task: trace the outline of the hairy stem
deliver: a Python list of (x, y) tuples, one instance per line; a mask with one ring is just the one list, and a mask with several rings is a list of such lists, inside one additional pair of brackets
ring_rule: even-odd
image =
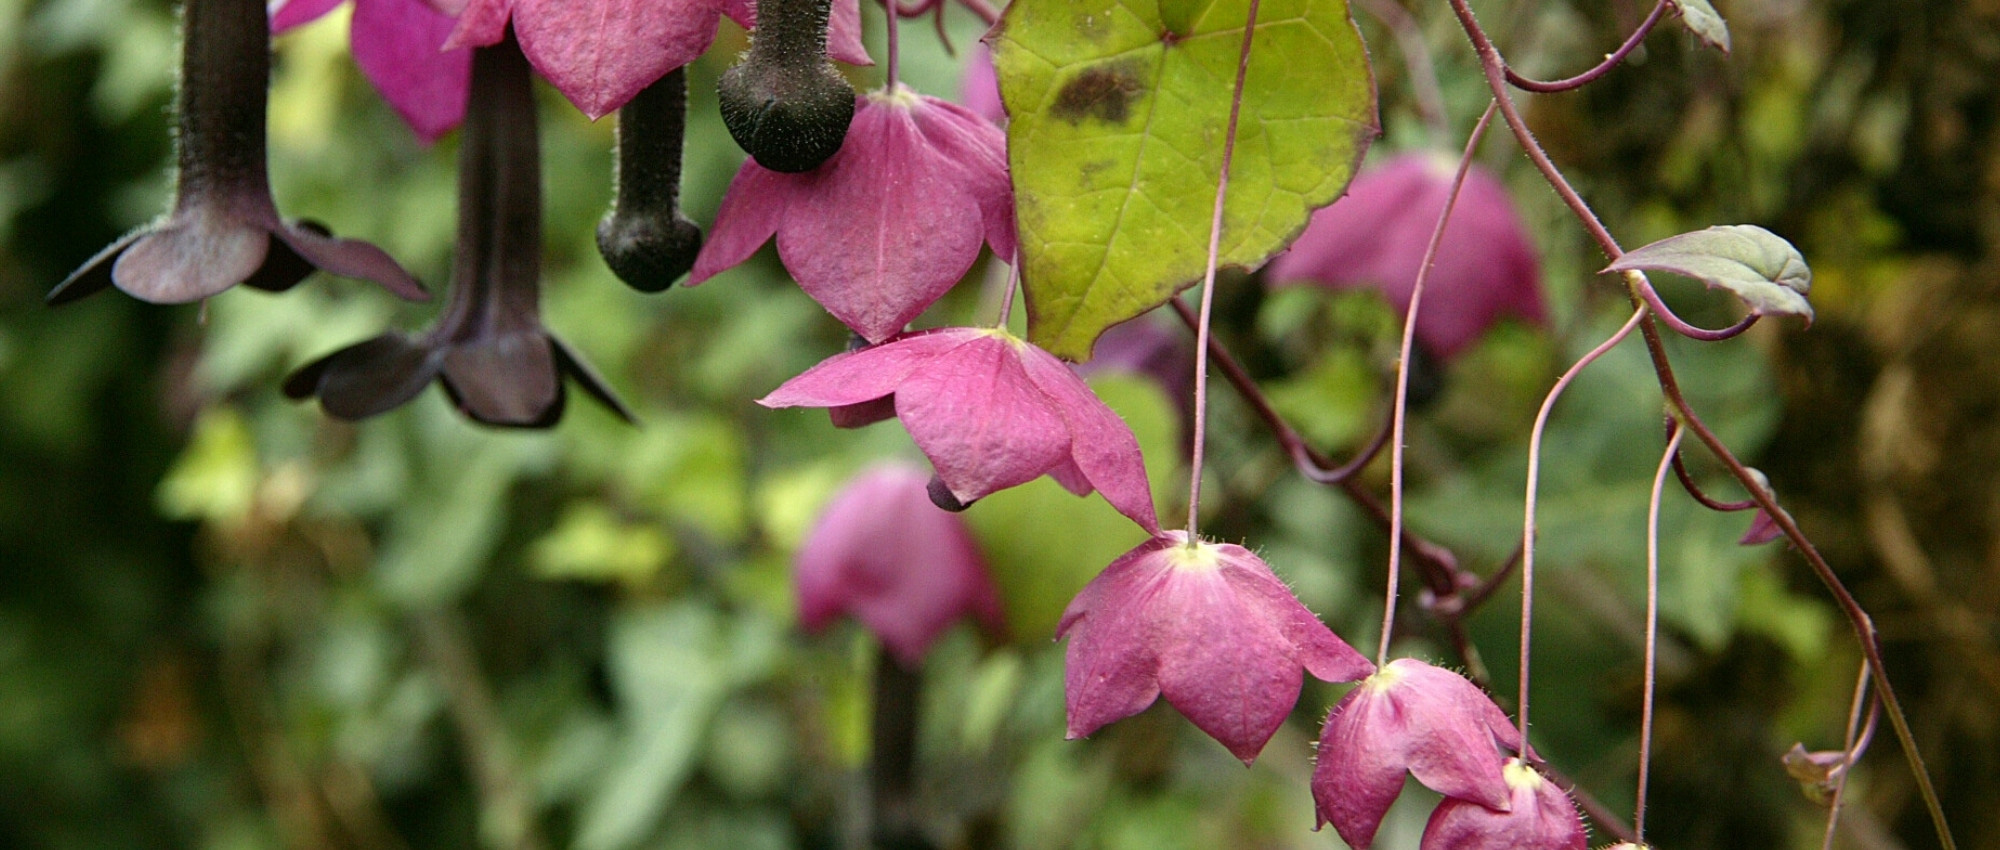
[(1539, 93), (1552, 93), (1573, 90), (1596, 80), (1623, 62), (1643, 41), (1662, 18), (1671, 4), (1670, 0), (1658, 0), (1650, 14), (1619, 47), (1598, 65), (1584, 72), (1568, 78), (1546, 82), (1529, 79), (1509, 68), (1505, 71), (1507, 81), (1518, 88)]
[(1207, 366), (1214, 288), (1230, 173), (1237, 137), (1244, 90), (1261, 0), (1250, 0), (1235, 74), (1213, 209), (1199, 312), (1196, 324), (1197, 345), (1195, 371), (1193, 439), (1188, 514), (1186, 526), (1188, 545), (1193, 546), (1198, 542), (1198, 515), (1205, 449), (1207, 402)]
[(1647, 595), (1644, 640), (1643, 687), (1637, 786), (1634, 819), (1634, 834), (1642, 845), (1645, 832), (1657, 672), (1657, 636), (1658, 630), (1660, 513), (1667, 476), (1677, 457), (1683, 433), (1673, 430), (1658, 466), (1649, 498), (1646, 541), (1647, 561)]
[[(1476, 151), (1494, 113), (1493, 105), (1489, 104), (1469, 136), (1452, 182), (1420, 263), (1403, 324), (1392, 407), (1390, 535), (1392, 539), (1401, 539), (1404, 524), (1404, 455), (1408, 400), (1409, 366), (1422, 299), (1451, 215)], [(1376, 662), (1379, 667), (1387, 664), (1399, 588), (1401, 546), (1390, 546), (1386, 581), (1384, 618)]]
[(1534, 566), (1537, 502), (1542, 442), (1548, 420), (1556, 401), (1583, 370), (1628, 337), (1646, 316), (1646, 309), (1641, 305), (1617, 331), (1574, 363), (1564, 372), (1544, 399), (1531, 432), (1527, 463), (1526, 488), (1521, 553), (1521, 619), (1519, 643), (1519, 686), (1517, 721), (1522, 742), (1522, 756), (1527, 759), (1530, 694), (1530, 658), (1534, 587)]

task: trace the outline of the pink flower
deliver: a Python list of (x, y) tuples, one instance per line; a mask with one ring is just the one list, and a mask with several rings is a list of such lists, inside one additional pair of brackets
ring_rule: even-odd
[(782, 262), (809, 295), (865, 339), (877, 343), (898, 333), (964, 276), (976, 259), (983, 241), (1000, 257), (1011, 257), (1015, 247), (1014, 214), (1002, 131), (966, 108), (900, 88), (863, 95), (841, 150), (815, 170), (795, 174), (775, 172), (747, 159), (729, 188), (689, 280), (691, 286), (747, 259), (774, 236)]
[[(434, 141), (459, 124), (465, 113), (470, 82), (471, 50), (442, 50), (456, 24), (455, 19), (424, 0), (355, 0), (350, 35), (352, 55), (365, 76), (423, 140)], [(284, 0), (271, 17), (272, 32), (280, 33), (319, 18), (339, 5), (342, 0)]]
[[(593, 120), (616, 109), (647, 85), (705, 53), (715, 37), (720, 18), (725, 15), (746, 27), (755, 27), (754, 0), (442, 0), (462, 5), (458, 26), (445, 45), (449, 48), (495, 44), (510, 21), (523, 48), (536, 70)], [(833, 57), (852, 64), (872, 64), (860, 40), (859, 0), (838, 0), (831, 13), (827, 44)]]
[(932, 462), (938, 477), (932, 498), (944, 505), (964, 506), (988, 494), (1048, 474), (1079, 496), (1098, 490), (1112, 506), (1150, 532), (1160, 531), (1137, 440), (1119, 416), (1097, 398), (1071, 369), (1051, 355), (1000, 329), (947, 328), (908, 334), (879, 345), (835, 355), (779, 387), (758, 403), (774, 408), (801, 406), (835, 408), (890, 403), (917, 445)]
[(1003, 624), (997, 592), (962, 518), (939, 509), (929, 501), (926, 474), (901, 465), (882, 465), (863, 472), (835, 497), (798, 551), (796, 577), (801, 623), (807, 630), (820, 631), (841, 613), (850, 614), (866, 625), (906, 667), (918, 667), (934, 640), (959, 618), (969, 614), (996, 632)]
[(982, 40), (974, 44), (968, 51), (970, 55), (961, 78), (960, 100), (966, 108), (998, 124), (1006, 122), (1008, 118), (998, 86), (997, 72), (993, 64), (991, 51)]
[(1160, 696), (1246, 764), (1251, 763), (1294, 708), (1306, 671), (1325, 681), (1352, 681), (1372, 673), (1373, 665), (1332, 632), (1291, 594), (1263, 561), (1242, 546), (1188, 540), (1184, 531), (1163, 532), (1114, 561), (1073, 599), (1059, 623), (1057, 638), (1068, 638), (1065, 679), (1069, 738), (1085, 737), (1112, 722), (1141, 712)]
[[(1400, 312), (1407, 310), (1424, 253), (1457, 171), (1455, 160), (1428, 153), (1403, 154), (1356, 178), (1346, 196), (1316, 213), (1290, 250), (1270, 263), (1267, 280), (1276, 286), (1312, 281), (1334, 289), (1375, 288)], [(1511, 316), (1539, 325), (1547, 320), (1539, 288), (1539, 262), (1504, 186), (1489, 173), (1475, 166), (1467, 175), (1444, 236), (1417, 321), (1416, 337), (1430, 352), (1449, 360), (1501, 318)]]
[(1358, 850), (1369, 848), (1383, 817), (1403, 788), (1405, 770), (1436, 792), (1503, 811), (1510, 806), (1510, 793), (1501, 773), (1505, 761), (1499, 746), (1518, 747), (1518, 731), (1483, 691), (1460, 675), (1407, 657), (1393, 661), (1348, 693), (1329, 715), (1320, 740), (1312, 784), (1320, 824), (1332, 823), (1343, 840)]
[(1463, 799), (1448, 797), (1433, 811), (1422, 838), (1421, 850), (1588, 850), (1588, 838), (1575, 807), (1564, 792), (1519, 759), (1508, 759), (1501, 771), (1509, 794), (1509, 805), (1500, 811)]

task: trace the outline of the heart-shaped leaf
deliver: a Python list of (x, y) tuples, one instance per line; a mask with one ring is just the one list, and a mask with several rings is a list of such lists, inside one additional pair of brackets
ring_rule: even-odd
[[(995, 63), (1010, 118), (1009, 139), (1032, 341), (1063, 358), (1082, 361), (1103, 329), (1158, 305), (1202, 275), (1238, 60), (1248, 12), (1248, 0), (1017, 0), (1008, 7), (995, 44)], [(1330, 203), (1344, 190), (1377, 126), (1373, 81), (1363, 46), (1344, 0), (1265, 0), (1260, 9), (1244, 91), (1219, 255), (1221, 264), (1254, 269), (1299, 234), (1312, 210)]]
[(1664, 271), (1702, 280), (1712, 288), (1723, 288), (1733, 293), (1759, 315), (1796, 315), (1811, 320), (1814, 312), (1806, 297), (1811, 285), (1811, 271), (1802, 255), (1791, 243), (1765, 229), (1752, 225), (1725, 225), (1670, 237), (1626, 253), (1608, 267), (1606, 271)]
[(1724, 53), (1729, 53), (1731, 49), (1731, 39), (1727, 24), (1708, 0), (1672, 0), (1680, 12), (1684, 23), (1701, 41)]

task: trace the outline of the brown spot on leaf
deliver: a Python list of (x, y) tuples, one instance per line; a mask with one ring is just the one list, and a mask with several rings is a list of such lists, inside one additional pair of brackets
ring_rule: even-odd
[(1086, 69), (1062, 87), (1051, 110), (1051, 115), (1077, 125), (1089, 118), (1095, 118), (1111, 124), (1122, 124), (1127, 120), (1133, 103), (1146, 92), (1146, 84), (1141, 76), (1142, 64), (1130, 60)]

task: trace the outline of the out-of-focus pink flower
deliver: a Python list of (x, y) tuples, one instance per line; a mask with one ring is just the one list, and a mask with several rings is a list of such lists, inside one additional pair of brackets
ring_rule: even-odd
[(991, 630), (1000, 631), (1003, 621), (997, 592), (962, 518), (933, 506), (927, 494), (927, 474), (902, 465), (882, 465), (863, 472), (835, 497), (798, 551), (796, 577), (801, 623), (808, 630), (821, 630), (840, 614), (851, 614), (877, 636), (905, 667), (917, 667), (935, 639), (959, 618), (970, 615)]
[(1576, 809), (1568, 795), (1519, 759), (1509, 759), (1501, 770), (1511, 803), (1501, 811), (1464, 799), (1448, 797), (1439, 804), (1428, 821), (1420, 846), (1421, 850), (1588, 850), (1588, 838)]
[(1163, 532), (1114, 561), (1071, 602), (1061, 619), (1056, 636), (1068, 639), (1065, 679), (1069, 738), (1083, 737), (1116, 720), (1135, 715), (1161, 697), (1246, 764), (1252, 762), (1294, 707), (1306, 672), (1329, 682), (1353, 681), (1373, 672), (1373, 665), (1332, 632), (1292, 595), (1264, 562), (1242, 546), (1188, 540), (1184, 531)]
[[(357, 65), (384, 98), (425, 142), (434, 141), (463, 121), (468, 96), (472, 51), (442, 49), (457, 21), (424, 0), (355, 0), (350, 30), (351, 51)], [(321, 17), (339, 5), (342, 0), (286, 0), (272, 13), (271, 30), (278, 34)]]
[[(665, 74), (698, 58), (713, 43), (720, 18), (726, 15), (745, 27), (755, 27), (755, 0), (445, 0), (461, 6), (458, 25), (445, 46), (454, 48), (498, 43), (510, 20), (523, 49), (538, 72), (592, 119), (608, 114)], [(859, 0), (837, 0), (832, 7), (827, 44), (832, 57), (853, 64), (871, 64), (860, 39)]]
[[(1431, 153), (1402, 154), (1355, 179), (1347, 196), (1316, 212), (1296, 243), (1268, 266), (1267, 281), (1278, 286), (1310, 282), (1337, 289), (1372, 288), (1380, 291), (1399, 312), (1407, 310), (1424, 253), (1451, 188), (1457, 161)], [(1503, 184), (1477, 165), (1469, 171), (1444, 234), (1417, 322), (1416, 339), (1433, 353), (1447, 360), (1466, 348), (1500, 318), (1511, 316), (1537, 325), (1546, 322), (1537, 256)]]
[(982, 40), (972, 46), (961, 80), (961, 102), (970, 110), (996, 123), (1006, 123), (1008, 116), (998, 88), (997, 72), (992, 61), (991, 51)]
[(774, 408), (802, 406), (840, 408), (888, 401), (921, 451), (932, 461), (943, 491), (933, 488), (933, 499), (942, 505), (962, 507), (990, 493), (1049, 474), (1070, 491), (1083, 496), (1097, 489), (1115, 509), (1156, 535), (1159, 527), (1139, 446), (1129, 428), (1068, 366), (1044, 351), (998, 328), (947, 328), (908, 334), (878, 345), (833, 356), (779, 387), (758, 403)]
[(1362, 850), (1371, 846), (1380, 822), (1403, 788), (1405, 770), (1436, 792), (1502, 811), (1510, 806), (1511, 794), (1501, 772), (1506, 760), (1499, 747), (1518, 748), (1518, 731), (1484, 692), (1460, 675), (1410, 658), (1393, 661), (1348, 693), (1331, 711), (1320, 739), (1312, 784), (1320, 825), (1330, 823), (1350, 846)]
[(873, 343), (894, 336), (965, 275), (985, 243), (1001, 257), (1012, 257), (1016, 238), (1003, 132), (963, 107), (899, 88), (863, 95), (841, 150), (816, 169), (796, 174), (775, 172), (747, 159), (730, 186), (689, 279), (690, 287), (744, 261), (775, 236), (781, 260), (805, 291), (842, 322)]

